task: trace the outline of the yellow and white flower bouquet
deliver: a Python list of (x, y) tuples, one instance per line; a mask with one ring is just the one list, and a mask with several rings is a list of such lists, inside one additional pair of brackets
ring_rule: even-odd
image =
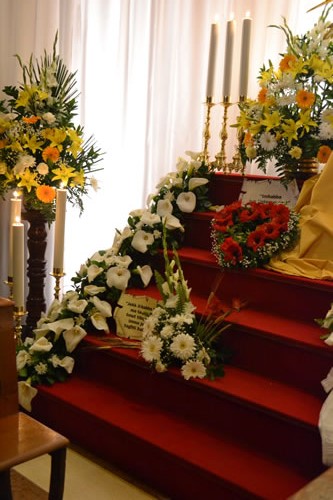
[(56, 52), (57, 36), (55, 37), (52, 56), (45, 53), (40, 60), (31, 57), (28, 64), (23, 64), (20, 57), (16, 56), (22, 70), (23, 81), (17, 86), (5, 86), (2, 92), (7, 97), (0, 102), (0, 196), (4, 196), (7, 191), (15, 189), (22, 193), (26, 208), (38, 210), (45, 215), (46, 219), (50, 222), (54, 219), (54, 207), (55, 189), (61, 185), (67, 186), (69, 201), (79, 206), (82, 213), (83, 209), (82, 196), (87, 193), (89, 186), (96, 188), (96, 180), (90, 174), (98, 169), (93, 167), (101, 158), (102, 154), (92, 138), (84, 141), (82, 127), (73, 123), (76, 114), (78, 93), (76, 89), (75, 73), (71, 73), (66, 67), (63, 61)]
[(276, 170), (283, 181), (287, 182), (297, 176), (297, 170), (300, 160), (316, 160), (320, 163), (326, 163), (333, 147), (333, 57), (332, 24), (328, 17), (331, 7), (325, 7), (314, 27), (303, 35), (293, 35), (284, 18), (284, 25), (274, 27), (282, 29), (286, 37), (287, 49), (281, 56), (279, 67), (275, 68), (272, 63), (262, 67), (258, 78), (260, 89), (257, 99), (245, 101), (239, 105), (240, 109), (237, 125), (241, 137), (240, 152), (244, 165), (247, 161), (256, 162), (259, 168), (266, 172), (267, 161), (274, 160), (276, 164)]

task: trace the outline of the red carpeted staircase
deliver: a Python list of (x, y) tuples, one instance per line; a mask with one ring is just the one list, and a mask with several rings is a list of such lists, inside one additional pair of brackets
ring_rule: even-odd
[[(332, 302), (333, 283), (293, 277), (263, 270), (222, 273), (210, 252), (209, 226), (211, 215), (194, 213), (187, 222), (186, 243), (179, 253), (186, 278), (192, 288), (192, 300), (202, 313), (213, 284), (220, 278), (218, 296), (227, 309), (238, 303), (244, 304), (238, 313), (235, 309), (227, 319), (233, 324), (224, 334), (222, 341), (234, 354), (225, 369), (225, 376), (214, 381), (204, 380), (185, 381), (176, 369), (162, 374), (153, 373), (134, 348), (94, 349), (107, 344), (102, 339), (91, 336), (80, 345), (75, 372), (69, 381), (41, 388), (33, 403), (33, 415), (67, 436), (75, 443), (105, 459), (173, 500), (286, 499), (324, 470), (321, 461), (321, 442), (318, 430), (318, 417), (325, 395), (320, 383), (333, 365), (333, 351), (320, 340), (321, 330), (313, 320), (324, 315)], [(241, 177), (217, 175), (211, 192), (216, 203), (228, 203), (237, 198), (241, 184)], [(151, 288), (136, 293), (156, 295), (156, 289)]]

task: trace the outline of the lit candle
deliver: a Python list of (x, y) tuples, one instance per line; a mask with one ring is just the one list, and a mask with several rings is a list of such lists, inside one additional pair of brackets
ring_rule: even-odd
[(20, 309), (24, 309), (24, 225), (20, 222), (20, 218), (18, 217), (16, 222), (12, 224), (13, 234), (13, 299), (15, 308)]
[(223, 83), (223, 88), (222, 92), (223, 92), (222, 98), (230, 97), (231, 82), (232, 70), (232, 60), (234, 43), (235, 33), (235, 21), (232, 19), (227, 22), (226, 40), (225, 47), (224, 74)]
[(218, 25), (219, 24), (215, 23), (211, 25), (210, 45), (209, 56), (208, 73), (207, 77), (206, 96), (211, 98), (214, 94), (215, 71), (216, 67), (216, 58), (218, 43)]
[(65, 223), (66, 205), (66, 200), (67, 194), (66, 189), (57, 189), (56, 200), (56, 211), (55, 226), (54, 249), (53, 268), (56, 272), (63, 273), (64, 249)]
[(247, 17), (243, 19), (242, 33), (241, 50), (240, 76), (239, 95), (244, 98), (247, 96), (248, 79), (249, 69), (250, 42), (251, 36), (251, 28), (252, 22), (247, 13)]
[(19, 196), (18, 192), (14, 191), (13, 195), (14, 197), (10, 199), (10, 220), (9, 225), (8, 258), (8, 277), (13, 279), (13, 231), (12, 226), (17, 220), (20, 221), (21, 219), (21, 210), (22, 202)]

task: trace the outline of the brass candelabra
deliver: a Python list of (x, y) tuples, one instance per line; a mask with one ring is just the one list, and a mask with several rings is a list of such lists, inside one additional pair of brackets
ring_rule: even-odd
[(13, 312), (14, 320), (14, 332), (15, 338), (17, 345), (21, 345), (22, 343), (22, 322), (23, 318), (27, 313), (27, 312), (24, 307), (18, 307), (14, 306), (14, 314)]
[(221, 130), (220, 134), (221, 142), (221, 146), (220, 151), (216, 154), (215, 159), (215, 165), (218, 170), (222, 170), (226, 174), (228, 166), (226, 159), (226, 152), (225, 150), (228, 137), (227, 127), (228, 117), (228, 111), (231, 104), (228, 96), (224, 96), (222, 104), (223, 108), (223, 116)]
[(59, 300), (61, 287), (60, 286), (60, 281), (65, 275), (66, 274), (62, 271), (64, 270), (59, 268), (54, 268), (52, 273), (49, 274), (55, 278), (54, 297), (55, 300)]
[(210, 122), (211, 108), (215, 105), (212, 101), (212, 97), (207, 95), (206, 100), (206, 112), (205, 123), (203, 133), (204, 145), (202, 153), (200, 157), (200, 159), (206, 163), (207, 165), (209, 162), (209, 158), (208, 145), (210, 137), (211, 137), (210, 132)]
[(4, 281), (4, 285), (5, 284), (8, 286), (9, 290), (9, 295), (8, 297), (11, 301), (13, 298), (13, 277), (9, 276), (8, 275), (7, 280)]

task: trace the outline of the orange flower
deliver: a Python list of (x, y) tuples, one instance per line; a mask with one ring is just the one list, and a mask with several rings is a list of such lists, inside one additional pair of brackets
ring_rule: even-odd
[(305, 90), (299, 90), (296, 95), (296, 101), (299, 107), (303, 109), (309, 108), (314, 104), (315, 100), (315, 94), (309, 91)]
[(322, 145), (319, 149), (317, 154), (317, 158), (320, 163), (325, 163), (327, 162), (332, 150), (331, 149), (330, 147), (326, 145)]
[(46, 163), (48, 159), (54, 163), (59, 159), (60, 153), (59, 155), (59, 151), (57, 148), (50, 146), (49, 146), (45, 148), (42, 154), (42, 158)]
[(27, 117), (23, 117), (23, 121), (26, 123), (30, 124), (34, 124), (41, 119), (40, 118), (40, 117), (32, 115), (33, 116)]
[(258, 94), (258, 101), (261, 103), (265, 103), (267, 98), (267, 89), (266, 87), (262, 87)]
[(0, 149), (5, 148), (6, 144), (7, 144), (7, 140), (3, 139), (1, 139), (0, 142)]
[(286, 54), (282, 59), (279, 64), (279, 67), (282, 72), (284, 72), (289, 70), (292, 68), (296, 61), (297, 60), (295, 56), (291, 54)]
[(252, 145), (253, 145), (253, 138), (251, 133), (250, 132), (246, 132), (244, 136), (244, 144), (246, 147)]
[(36, 188), (36, 195), (38, 199), (44, 203), (51, 203), (54, 199), (56, 194), (56, 190), (53, 187), (45, 185), (41, 185)]

